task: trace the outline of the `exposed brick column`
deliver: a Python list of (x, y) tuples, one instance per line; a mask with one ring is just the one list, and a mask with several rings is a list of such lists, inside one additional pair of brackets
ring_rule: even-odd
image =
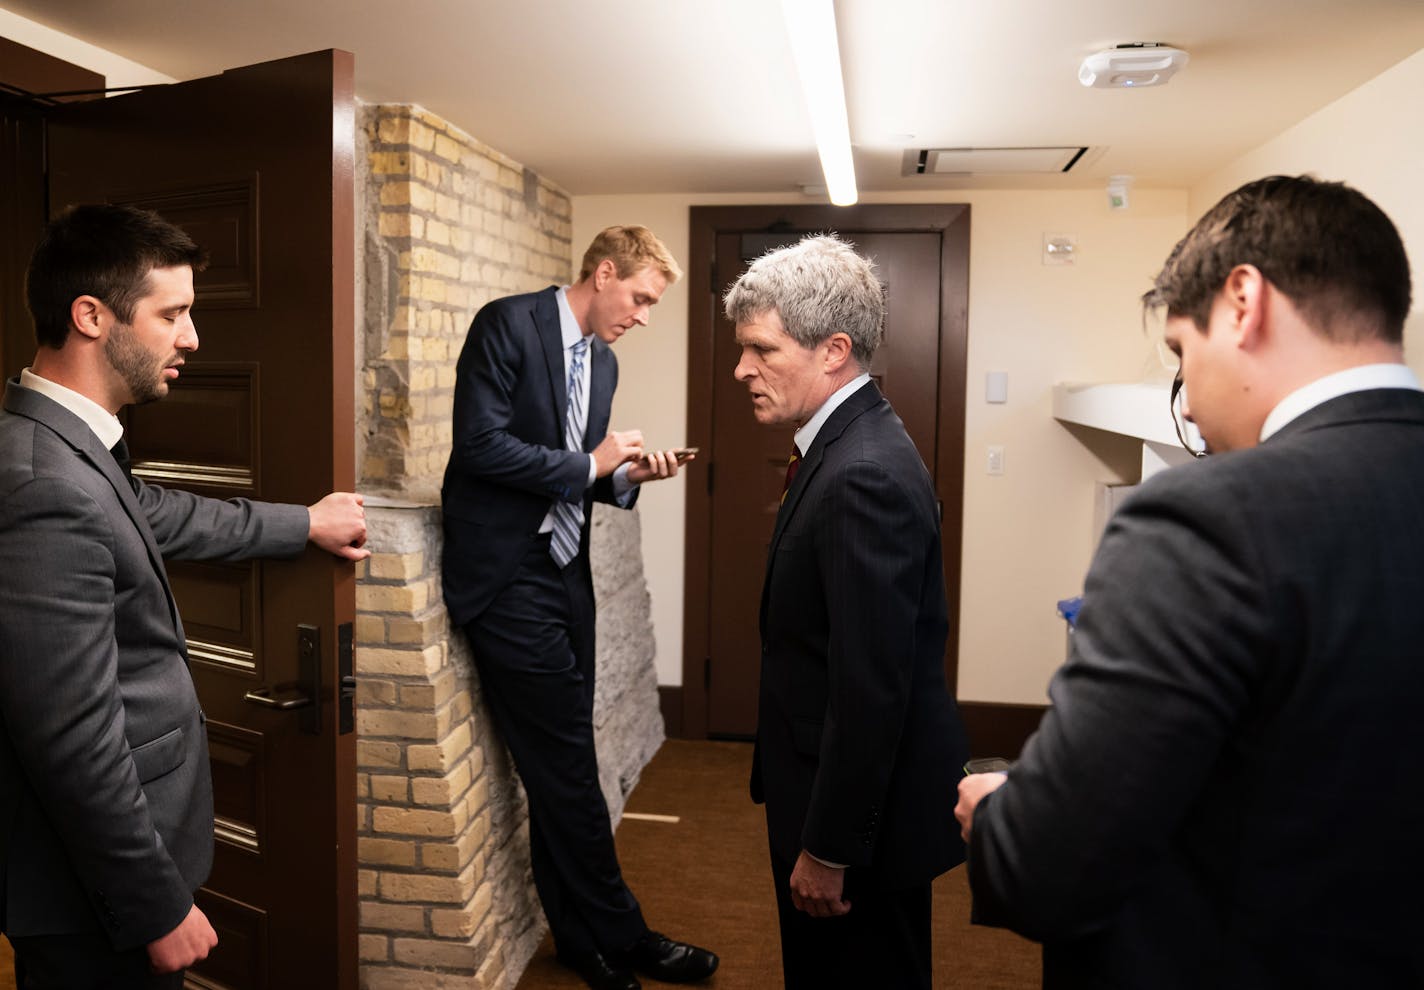
[[(489, 298), (570, 280), (570, 205), (563, 191), (416, 106), (364, 106), (358, 158), (368, 166), (362, 182), (363, 383), (361, 488), (366, 494), (372, 556), (359, 573), (356, 638), (361, 986), (367, 990), (511, 990), (544, 933), (544, 922), (529, 875), (527, 817), (523, 793), (487, 717), (463, 634), (450, 629), (439, 587), (440, 550), (439, 483), (449, 451), (455, 365), (473, 312)], [(599, 506), (593, 515), (592, 555), (599, 608), (598, 686), (594, 718), (603, 790), (614, 818), (662, 739), (647, 592), (642, 569), (637, 515)]]

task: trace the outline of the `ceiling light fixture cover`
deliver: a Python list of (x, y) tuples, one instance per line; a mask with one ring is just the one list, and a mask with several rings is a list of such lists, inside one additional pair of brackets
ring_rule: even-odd
[(1080, 83), (1086, 87), (1101, 88), (1141, 88), (1163, 84), (1188, 63), (1188, 52), (1155, 42), (1121, 45), (1089, 55), (1080, 66), (1078, 76)]
[(833, 0), (781, 0), (793, 56), (806, 98), (829, 198), (834, 205), (853, 205), (858, 199), (850, 141)]

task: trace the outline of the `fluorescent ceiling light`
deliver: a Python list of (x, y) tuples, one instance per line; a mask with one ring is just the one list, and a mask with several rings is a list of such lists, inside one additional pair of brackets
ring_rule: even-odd
[(854, 204), (858, 198), (851, 152), (833, 0), (782, 0), (782, 7), (794, 58), (806, 97), (814, 134), (830, 200), (835, 205), (846, 206)]

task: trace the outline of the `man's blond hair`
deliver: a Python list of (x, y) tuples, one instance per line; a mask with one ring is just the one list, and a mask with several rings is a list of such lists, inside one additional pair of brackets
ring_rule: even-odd
[(607, 227), (596, 236), (583, 257), (578, 280), (583, 281), (589, 278), (603, 260), (608, 259), (614, 263), (619, 279), (626, 279), (644, 268), (651, 268), (662, 274), (670, 286), (682, 276), (682, 271), (668, 249), (650, 229), (637, 225)]

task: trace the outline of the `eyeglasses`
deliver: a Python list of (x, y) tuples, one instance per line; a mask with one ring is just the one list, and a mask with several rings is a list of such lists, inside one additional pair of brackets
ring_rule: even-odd
[(1186, 436), (1185, 416), (1182, 411), (1182, 405), (1179, 399), (1184, 383), (1181, 370), (1179, 365), (1173, 379), (1169, 395), (1169, 402), (1170, 412), (1178, 440), (1182, 447), (1198, 459), (1206, 456), (1206, 451), (1197, 449), (1190, 444)]

